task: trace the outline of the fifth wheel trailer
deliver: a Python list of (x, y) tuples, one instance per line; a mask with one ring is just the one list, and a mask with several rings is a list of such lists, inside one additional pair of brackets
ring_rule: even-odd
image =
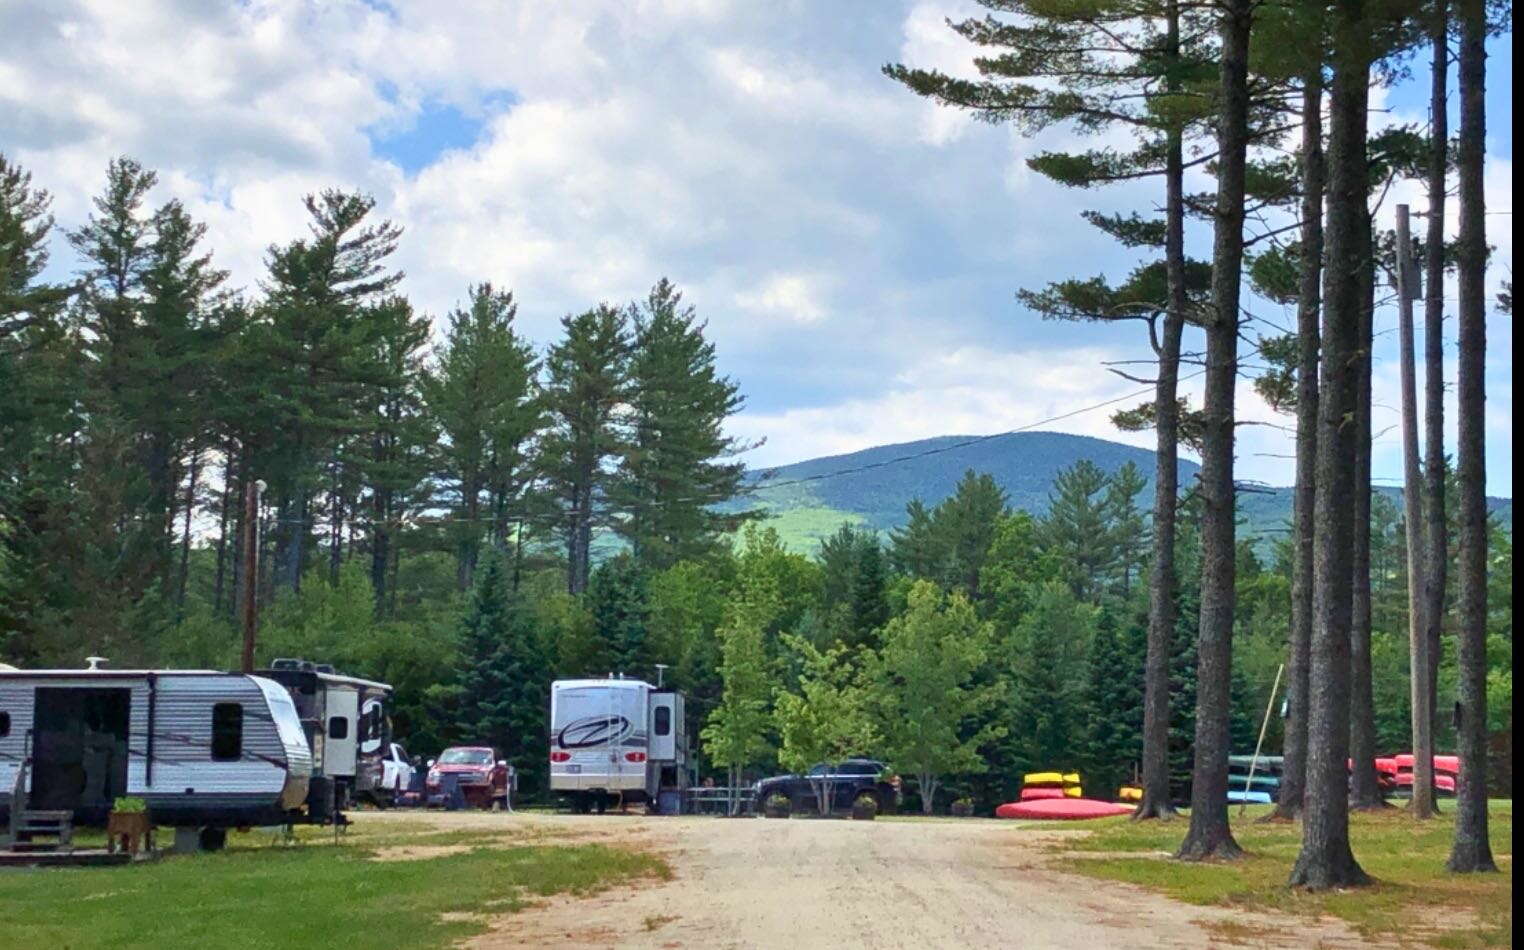
[(608, 804), (646, 803), (656, 808), (662, 801), (662, 792), (680, 792), (686, 785), (687, 743), (683, 694), (671, 689), (660, 689), (638, 679), (615, 678), (558, 680), (552, 683), (550, 719), (550, 790), (568, 798), (578, 811), (601, 810)]

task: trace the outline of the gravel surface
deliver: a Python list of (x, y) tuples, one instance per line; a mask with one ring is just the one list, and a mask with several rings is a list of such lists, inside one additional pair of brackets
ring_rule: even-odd
[(1371, 946), (1337, 921), (1265, 915), (1185, 905), (1137, 888), (1063, 873), (1064, 856), (1051, 849), (1052, 842), (1080, 832), (1070, 827), (976, 819), (913, 821), (792, 820), (393, 812), (360, 820), (426, 820), (445, 828), (481, 827), (484, 832), (518, 831), (546, 842), (596, 841), (661, 853), (673, 867), (673, 880), (614, 889), (591, 897), (557, 899), (492, 919), (490, 931), (466, 944), (479, 950), (513, 947), (877, 948), (1008, 947), (1034, 948), (1273, 947), (1349, 948)]

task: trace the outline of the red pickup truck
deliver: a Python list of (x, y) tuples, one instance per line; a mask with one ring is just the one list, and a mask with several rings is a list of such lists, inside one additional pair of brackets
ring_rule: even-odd
[(448, 805), (451, 784), (458, 785), (466, 806), (484, 809), (506, 808), (508, 803), (510, 771), (506, 762), (497, 750), (489, 746), (456, 746), (444, 750), (438, 759), (429, 763), (425, 784), (425, 802), (427, 806)]

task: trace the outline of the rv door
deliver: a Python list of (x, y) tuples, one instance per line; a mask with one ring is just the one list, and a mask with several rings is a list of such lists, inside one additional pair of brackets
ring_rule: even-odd
[(326, 690), (325, 716), (324, 773), (331, 777), (342, 777), (353, 776), (356, 772), (359, 705), (358, 692), (353, 688), (329, 686)]

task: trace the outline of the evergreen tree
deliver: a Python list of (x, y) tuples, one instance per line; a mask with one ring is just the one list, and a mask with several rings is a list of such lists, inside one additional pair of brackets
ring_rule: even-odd
[(744, 404), (737, 383), (717, 373), (714, 344), (704, 338), (705, 326), (671, 283), (663, 277), (640, 304), (631, 307), (628, 319), (633, 331), (633, 347), (629, 362), (629, 413), (632, 430), (617, 479), (611, 487), (611, 502), (624, 516), (614, 526), (629, 541), (638, 559), (655, 569), (714, 550), (722, 532), (734, 529), (736, 517), (718, 512), (715, 506), (736, 496), (745, 465), (729, 460), (745, 447), (723, 433), (724, 422)]
[[(538, 366), (531, 347), (512, 326), (518, 310), (511, 292), (496, 290), (489, 282), (470, 287), (468, 307), (451, 311), (446, 338), (435, 354), (436, 367), (424, 378), (423, 387), (429, 410), (445, 438), (441, 446), (441, 475), (453, 491), (457, 584), (462, 590), (470, 588), (483, 537), (505, 538), (508, 501), (519, 499), (529, 475), (528, 443), (544, 420), (535, 385)], [(500, 503), (484, 512), (484, 494), (489, 494)], [(517, 513), (521, 527), (525, 513), (521, 502)]]
[(1090, 460), (1082, 460), (1057, 475), (1050, 493), (1048, 511), (1040, 525), (1045, 549), (1054, 554), (1063, 571), (1063, 579), (1077, 599), (1094, 604), (1099, 602), (1106, 588), (1108, 579), (1115, 573), (1120, 562), (1117, 534), (1112, 528), (1107, 475)]
[(1134, 582), (1141, 573), (1149, 543), (1149, 536), (1144, 517), (1137, 507), (1136, 500), (1146, 485), (1146, 479), (1135, 464), (1127, 462), (1109, 477), (1104, 500), (1109, 531), (1109, 542), (1116, 556), (1112, 577), (1108, 578), (1108, 588), (1117, 596), (1125, 600), (1132, 594)]
[(1143, 657), (1133, 650), (1146, 634), (1143, 625), (1119, 635), (1115, 612), (1103, 608), (1096, 619), (1095, 632), (1090, 651), (1085, 702), (1087, 732), (1083, 768), (1085, 784), (1093, 797), (1108, 796), (1132, 777), (1134, 764), (1140, 756), (1143, 712)]
[(493, 555), (486, 560), (461, 622), (463, 668), (460, 677), (462, 697), (457, 728), (464, 740), (493, 745), (502, 751), (522, 777), (526, 792), (543, 786), (545, 774), (543, 747), (549, 698), (543, 658), (535, 647), (532, 622), (525, 604), (510, 588), (508, 573), (501, 556)]
[(623, 456), (628, 447), (622, 427), (630, 392), (629, 378), (630, 338), (627, 318), (618, 310), (602, 305), (578, 315), (563, 318), (564, 339), (551, 348), (545, 362), (546, 377), (544, 399), (551, 424), (542, 441), (540, 464), (559, 511), (558, 526), (567, 550), (567, 591), (575, 595), (588, 587), (593, 529), (610, 524), (609, 498), (613, 480), (608, 463)]
[(935, 527), (933, 514), (918, 497), (906, 504), (906, 524), (890, 532), (889, 562), (895, 572), (912, 578), (939, 580), (946, 576), (949, 553)]
[(1066, 585), (1047, 581), (1033, 592), (1033, 609), (1024, 617), (1001, 653), (1011, 658), (1009, 716), (1009, 730), (1005, 741), (1015, 774), (1035, 770), (1073, 770), (1079, 766), (1084, 747), (1086, 713), (1084, 708), (1085, 660), (1095, 620), (1095, 610), (1075, 597)]
[(628, 554), (621, 554), (602, 563), (593, 573), (586, 592), (586, 603), (592, 619), (594, 633), (602, 644), (610, 671), (634, 675), (645, 673), (655, 659), (665, 661), (671, 658), (651, 658), (647, 646), (649, 615), (648, 577), (643, 567)]

